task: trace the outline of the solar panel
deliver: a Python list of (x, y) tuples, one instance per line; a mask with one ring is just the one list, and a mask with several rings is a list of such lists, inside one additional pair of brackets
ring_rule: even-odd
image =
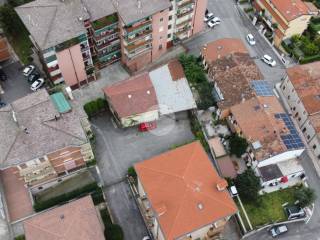
[(304, 147), (304, 144), (301, 139), (291, 119), (287, 114), (283, 113), (278, 113), (273, 116), (278, 119), (282, 119), (284, 122), (290, 133), (285, 135), (281, 135), (281, 140), (282, 138), (283, 142), (289, 150), (293, 149), (302, 148)]
[(273, 89), (272, 91), (272, 86), (267, 81), (263, 80), (255, 80), (250, 82), (252, 87), (255, 91), (258, 96), (273, 96), (274, 94)]

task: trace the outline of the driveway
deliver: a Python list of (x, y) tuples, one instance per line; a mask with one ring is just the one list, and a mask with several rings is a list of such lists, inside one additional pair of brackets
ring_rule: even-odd
[[(285, 74), (284, 66), (273, 50), (270, 46), (251, 23), (250, 21), (239, 8), (234, 0), (208, 0), (208, 10), (221, 19), (221, 24), (212, 29), (207, 27), (203, 34), (201, 34), (185, 42), (184, 44), (190, 54), (199, 55), (201, 47), (205, 44), (222, 38), (241, 38), (248, 50), (251, 57), (254, 58), (256, 63), (264, 77), (267, 80), (273, 85), (281, 80), (281, 79)], [(260, 59), (265, 54), (269, 55), (278, 62), (276, 67), (272, 68), (263, 63)], [(252, 33), (256, 40), (256, 46), (250, 46), (245, 39), (248, 33)]]
[(22, 73), (22, 66), (19, 62), (15, 62), (8, 65), (3, 66), (3, 69), (6, 74), (8, 78), (5, 82), (1, 82), (1, 85), (5, 93), (1, 95), (1, 99), (6, 103), (10, 103), (22, 97), (23, 97), (32, 92), (30, 89), (30, 85), (25, 78)]
[(102, 116), (92, 119), (92, 126), (96, 136), (96, 144), (95, 151), (96, 157), (105, 185), (104, 189), (112, 215), (117, 223), (121, 225), (124, 231), (126, 240), (141, 240), (147, 233), (146, 229), (139, 211), (132, 197), (128, 186), (125, 179), (127, 169), (135, 163), (149, 158), (164, 152), (174, 145), (182, 144), (191, 140), (194, 138), (190, 130), (189, 121), (186, 114), (179, 114), (176, 119), (166, 117), (160, 120), (157, 124), (158, 127), (154, 131), (142, 133), (137, 131), (137, 127), (122, 129), (116, 128), (112, 120), (112, 115), (108, 112)]

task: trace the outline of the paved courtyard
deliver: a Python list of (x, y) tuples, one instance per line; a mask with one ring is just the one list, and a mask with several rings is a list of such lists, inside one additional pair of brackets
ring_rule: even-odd
[(158, 122), (158, 127), (154, 131), (142, 133), (137, 131), (137, 127), (122, 129), (116, 128), (111, 119), (111, 113), (107, 113), (102, 116), (92, 119), (92, 126), (96, 136), (96, 142), (95, 151), (96, 157), (101, 173), (103, 179), (105, 183), (105, 191), (110, 208), (115, 221), (121, 225), (125, 233), (125, 238), (132, 240), (141, 240), (147, 233), (145, 226), (126, 182), (125, 177), (128, 168), (135, 163), (166, 151), (171, 147), (178, 144), (182, 144), (191, 140), (194, 138), (190, 130), (189, 121), (186, 114), (179, 114), (176, 118), (166, 117), (162, 119)]

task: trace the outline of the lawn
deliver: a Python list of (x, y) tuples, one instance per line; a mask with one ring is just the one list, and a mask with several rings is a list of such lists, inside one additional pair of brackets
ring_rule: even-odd
[(260, 199), (260, 204), (255, 204), (244, 202), (243, 203), (248, 215), (251, 222), (254, 228), (263, 225), (274, 222), (284, 221), (287, 219), (284, 212), (282, 204), (286, 203), (293, 204), (294, 200), (293, 194), (295, 190), (295, 187), (293, 187), (262, 195)]

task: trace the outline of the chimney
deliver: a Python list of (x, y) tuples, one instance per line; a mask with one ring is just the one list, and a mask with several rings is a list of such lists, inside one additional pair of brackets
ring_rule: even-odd
[(228, 184), (226, 180), (224, 179), (220, 179), (220, 180), (217, 184), (216, 186), (218, 190), (219, 191), (223, 191), (227, 188)]

